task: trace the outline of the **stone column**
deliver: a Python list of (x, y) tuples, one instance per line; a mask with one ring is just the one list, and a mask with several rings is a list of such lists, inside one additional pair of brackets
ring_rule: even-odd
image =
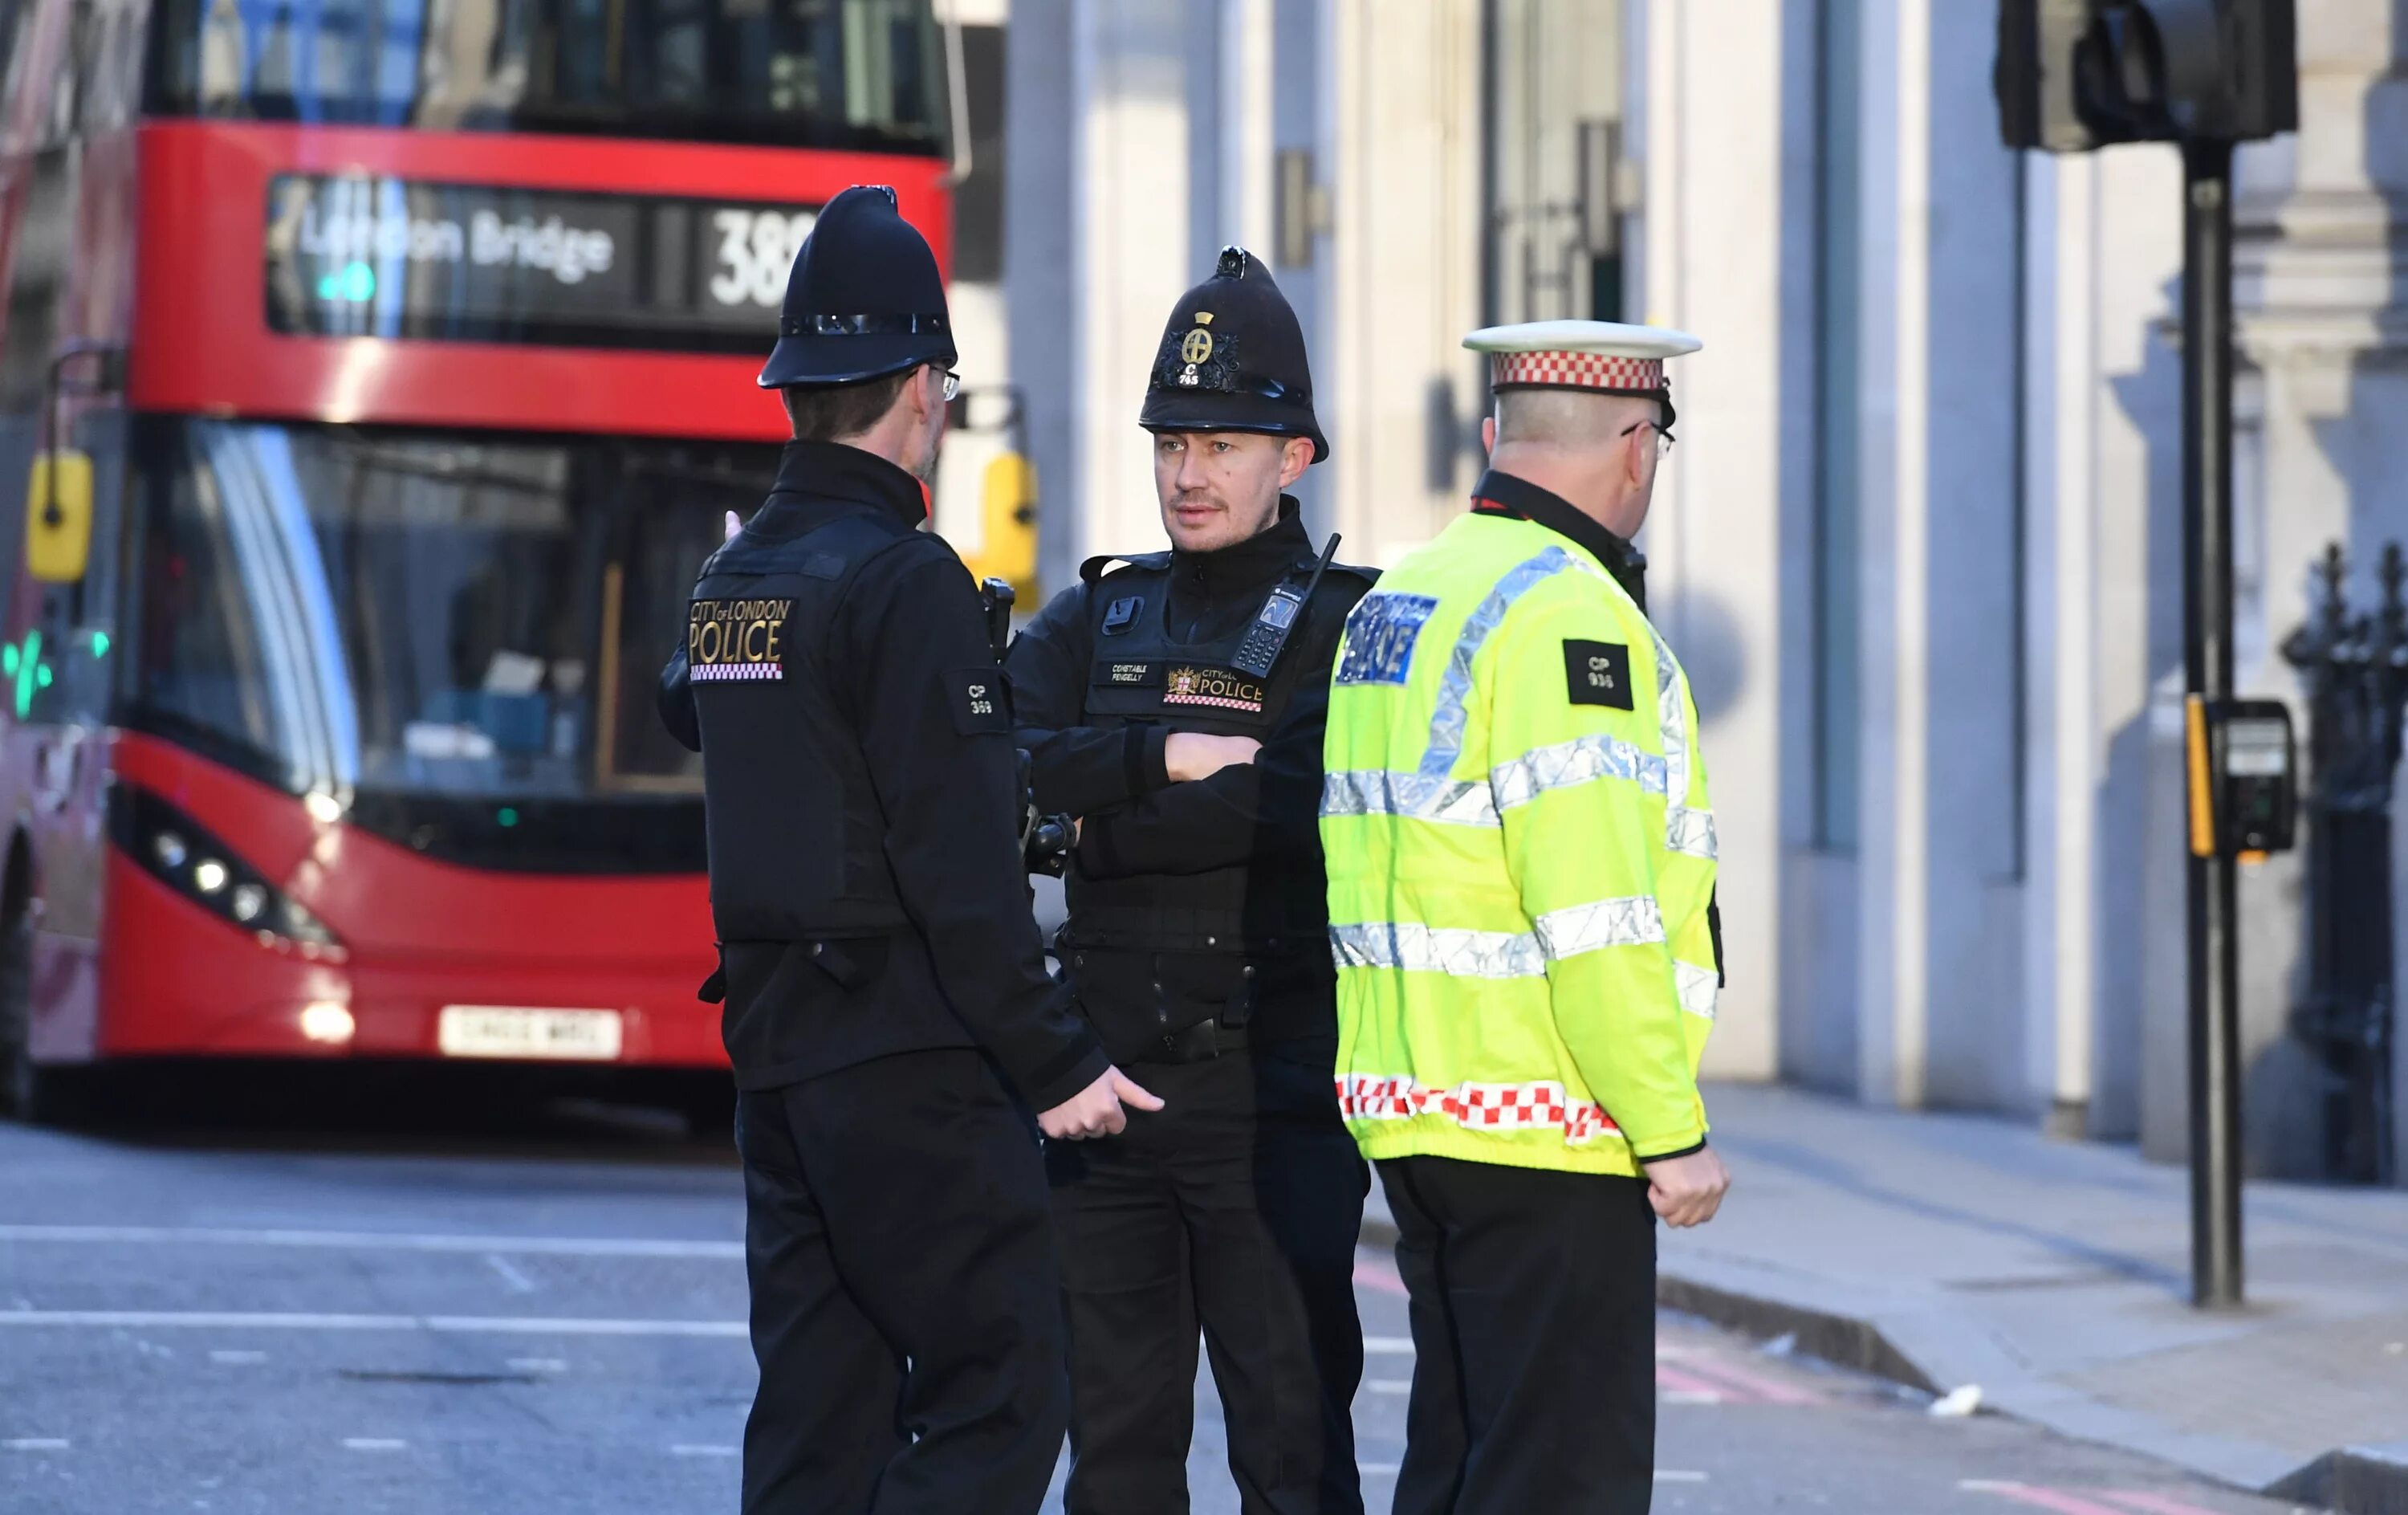
[(1650, 611), (1692, 678), (1715, 804), (1728, 980), (1707, 1063), (1720, 1076), (1768, 1078), (1776, 1075), (1781, 988), (1783, 839), (1799, 799), (1797, 771), (1807, 759), (1802, 700), (1813, 685), (1798, 651), (1811, 643), (1803, 558), (1789, 540), (1809, 503), (1811, 454), (1793, 444), (1799, 415), (1811, 413), (1811, 392), (1798, 381), (1799, 340), (1811, 327), (1812, 157), (1784, 151), (1784, 110), (1812, 77), (1791, 23), (1811, 7), (1779, 7), (1784, 24), (1768, 24), (1770, 7), (1733, 0), (1657, 0), (1646, 7), (1643, 33), (1643, 319), (1696, 333), (1705, 350), (1670, 365), (1681, 440), (1663, 469), (1643, 544), (1649, 557)]

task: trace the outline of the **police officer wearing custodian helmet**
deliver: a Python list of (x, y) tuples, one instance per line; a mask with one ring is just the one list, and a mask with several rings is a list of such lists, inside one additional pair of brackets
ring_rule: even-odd
[(1367, 1174), (1341, 1124), (1333, 1089), (1334, 988), (1316, 819), (1331, 659), (1346, 615), (1373, 576), (1317, 556), (1285, 489), (1329, 449), (1316, 423), (1300, 325), (1259, 260), (1233, 247), (1170, 313), (1140, 420), (1154, 435), (1154, 474), (1170, 551), (1093, 560), (1014, 642), (1008, 662), (1039, 806), (1081, 817), (1059, 947), (1080, 1006), (1113, 1057), (1170, 1103), (1164, 1114), (1133, 1114), (1124, 1134), (1047, 1151), (1066, 1258), (1073, 1386), (1068, 1515), (1147, 1515), (1183, 1509), (1199, 1328), (1223, 1397), (1230, 1463), (1248, 1515), (1360, 1515), (1349, 1412), (1364, 1360), (1351, 1282)]
[(793, 266), (777, 343), (759, 382), (781, 390), (794, 429), (766, 504), (704, 567), (691, 601), (686, 641), (663, 673), (661, 709), (673, 732), (703, 755), (710, 880), (746, 1191), (751, 1333), (761, 1378), (744, 1438), (742, 1508), (750, 1515), (950, 1515), (1037, 1510), (1055, 1464), (1068, 1413), (1056, 1249), (1031, 1108), (1048, 1138), (1075, 1140), (1120, 1132), (1124, 1105), (1160, 1106), (1118, 1072), (1047, 973), (1029, 912), (1016, 827), (1020, 797), (1009, 712), (969, 574), (941, 540), (920, 531), (956, 356), (936, 261), (884, 187), (853, 187), (828, 204)]

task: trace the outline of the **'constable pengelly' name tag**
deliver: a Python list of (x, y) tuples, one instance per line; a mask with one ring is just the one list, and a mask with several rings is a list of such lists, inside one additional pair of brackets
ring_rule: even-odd
[(793, 601), (787, 599), (697, 599), (691, 604), (687, 648), (690, 676), (696, 681), (755, 680), (782, 680), (783, 632)]

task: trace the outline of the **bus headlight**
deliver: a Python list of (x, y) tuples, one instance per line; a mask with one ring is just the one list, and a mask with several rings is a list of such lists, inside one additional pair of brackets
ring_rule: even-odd
[(232, 848), (158, 795), (120, 780), (109, 789), (108, 820), (112, 842), (135, 863), (190, 901), (238, 927), (316, 946), (338, 945), (336, 935), (304, 907), (288, 899)]

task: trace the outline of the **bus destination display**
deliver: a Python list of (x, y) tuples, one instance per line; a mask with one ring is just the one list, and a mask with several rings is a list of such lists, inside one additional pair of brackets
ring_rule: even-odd
[(265, 234), (265, 314), (270, 330), (289, 335), (372, 337), (725, 353), (766, 353), (772, 343), (788, 267), (815, 219), (816, 207), (424, 182), (370, 176), (281, 175), (269, 185)]

